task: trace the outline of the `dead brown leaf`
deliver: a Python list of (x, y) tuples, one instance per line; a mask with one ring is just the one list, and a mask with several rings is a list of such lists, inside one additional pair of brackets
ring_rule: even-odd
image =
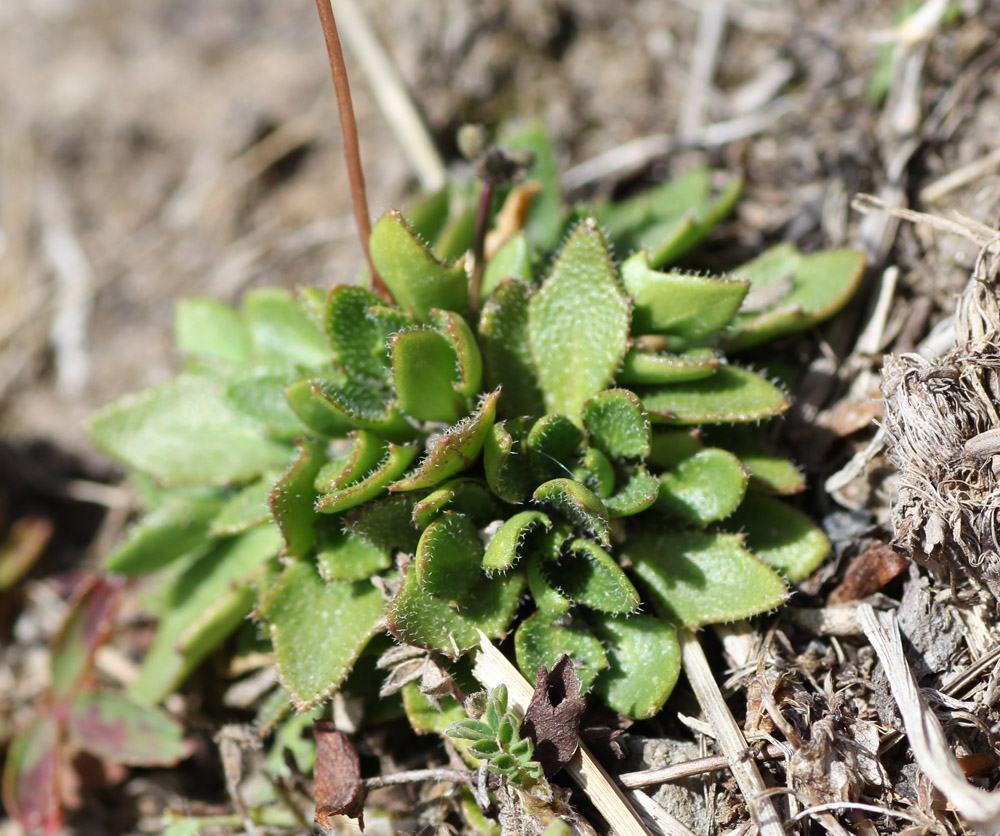
[(360, 776), (360, 764), (357, 752), (345, 734), (337, 730), (330, 719), (318, 720), (314, 725), (316, 744), (316, 758), (314, 770), (314, 782), (315, 820), (322, 828), (331, 829), (330, 815), (344, 815), (358, 819), (363, 830), (363, 808), (365, 796), (365, 788)]
[(586, 703), (580, 696), (580, 681), (571, 658), (563, 654), (549, 673), (544, 666), (539, 666), (534, 693), (526, 711), (522, 725), (522, 733), (533, 741), (535, 748), (535, 758), (543, 767), (549, 777), (559, 772), (575, 753), (579, 745), (578, 735), (580, 719)]

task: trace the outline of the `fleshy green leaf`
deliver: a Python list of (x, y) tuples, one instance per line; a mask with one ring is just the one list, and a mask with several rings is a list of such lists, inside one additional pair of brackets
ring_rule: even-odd
[(319, 493), (328, 493), (358, 481), (384, 460), (388, 451), (389, 443), (374, 433), (364, 430), (354, 430), (349, 435), (352, 440), (348, 452), (324, 464), (318, 472), (314, 486)]
[(736, 620), (773, 609), (788, 598), (784, 581), (771, 569), (744, 548), (740, 536), (705, 532), (646, 532), (634, 535), (621, 546), (622, 558), (631, 561), (635, 572), (649, 589), (656, 604), (684, 625), (693, 628), (706, 624)]
[(421, 693), (417, 682), (411, 682), (404, 686), (401, 692), (406, 715), (411, 726), (418, 734), (431, 733), (444, 734), (447, 729), (466, 717), (465, 709), (460, 702), (447, 695), (438, 699), (439, 707), (433, 701)]
[(710, 443), (720, 446), (732, 451), (739, 459), (750, 475), (752, 484), (758, 488), (781, 495), (795, 494), (805, 489), (805, 479), (795, 464), (785, 457), (773, 454), (766, 449), (755, 436), (751, 429), (742, 425), (713, 427), (706, 435)]
[(311, 561), (299, 560), (289, 565), (258, 607), (258, 614), (268, 625), (276, 656), (278, 677), (299, 711), (305, 711), (322, 702), (343, 682), (361, 651), (378, 629), (385, 607), (383, 596), (370, 581), (323, 581)]
[(171, 766), (192, 754), (193, 746), (185, 742), (183, 728), (174, 719), (151, 707), (137, 703), (121, 695), (106, 693), (83, 693), (72, 701), (67, 719), (70, 733), (82, 748), (120, 763), (139, 766)]
[(175, 340), (180, 353), (202, 359), (222, 361), (227, 363), (242, 364), (249, 360), (252, 348), (250, 333), (240, 313), (228, 305), (214, 299), (198, 297), (180, 299), (176, 306), (174, 329)]
[(82, 583), (70, 603), (66, 617), (52, 643), (51, 652), (51, 665), (52, 671), (51, 690), (53, 697), (62, 698), (73, 693), (83, 682), (90, 673), (94, 657), (100, 647), (108, 638), (119, 603), (123, 584), (119, 581), (107, 581), (98, 576), (92, 576)]
[(413, 522), (413, 509), (419, 497), (410, 493), (388, 497), (387, 499), (366, 503), (350, 513), (345, 520), (346, 528), (371, 543), (386, 548), (412, 553), (416, 547), (420, 532)]
[(574, 419), (579, 419), (584, 401), (606, 388), (610, 384), (627, 348), (629, 329), (629, 303), (622, 291), (605, 242), (594, 221), (586, 220), (577, 226), (562, 249), (549, 275), (529, 303), (528, 333), (532, 356), (548, 411), (563, 413)]
[(478, 629), (493, 639), (503, 636), (515, 614), (525, 585), (523, 577), (515, 573), (492, 579), (483, 579), (457, 608), (425, 591), (420, 584), (415, 568), (411, 565), (389, 608), (388, 625), (391, 632), (401, 640), (417, 646), (436, 649), (453, 656), (477, 646), (479, 642)]
[(444, 336), (430, 329), (404, 331), (394, 335), (391, 342), (393, 377), (399, 408), (410, 417), (420, 421), (430, 421), (452, 424), (466, 412), (465, 399), (457, 392), (460, 382), (458, 371), (458, 359), (453, 347)]
[(390, 549), (372, 543), (349, 531), (343, 531), (341, 519), (327, 519), (320, 520), (317, 526), (316, 559), (320, 573), (326, 581), (346, 581), (359, 580), (370, 577), (389, 567), (392, 561)]
[(544, 416), (536, 421), (527, 436), (525, 445), (535, 478), (539, 482), (570, 475), (570, 467), (575, 461), (585, 439), (583, 431), (565, 415), (554, 413)]
[(99, 411), (91, 422), (90, 433), (93, 442), (109, 455), (164, 482), (178, 485), (193, 484), (221, 485), (248, 480), (267, 470), (283, 467), (291, 454), (290, 445), (271, 438), (237, 414), (225, 403), (219, 379), (206, 375), (183, 374), (168, 383), (123, 399)]
[(389, 369), (389, 354), (388, 345), (391, 335), (405, 326), (412, 327), (416, 324), (412, 319), (408, 323), (402, 311), (395, 310), (396, 320), (380, 315), (373, 309), (381, 310), (382, 300), (359, 286), (337, 285), (330, 290), (325, 313), (325, 328), (334, 356), (334, 362), (345, 369), (349, 375), (364, 375), (379, 380), (386, 380)]
[(636, 611), (640, 603), (640, 597), (622, 569), (607, 552), (589, 540), (578, 538), (569, 543), (567, 556), (563, 558), (559, 565), (562, 591), (576, 602), (600, 611), (612, 614), (624, 614)]
[(482, 563), (482, 568), (488, 573), (507, 571), (522, 555), (521, 547), (531, 532), (540, 526), (549, 529), (552, 524), (550, 519), (544, 514), (538, 511), (529, 510), (517, 513), (505, 521), (495, 533), (487, 546)]
[(6, 811), (28, 833), (38, 832), (51, 836), (59, 832), (63, 817), (60, 796), (60, 731), (57, 721), (51, 714), (43, 713), (12, 739), (6, 754), (3, 775), (3, 800)]
[(510, 278), (502, 280), (483, 306), (479, 323), (479, 331), (486, 363), (486, 373), (491, 387), (503, 387), (503, 398), (500, 404), (501, 414), (507, 417), (541, 414), (544, 410), (544, 403), (528, 340), (528, 326), (529, 306), (533, 293), (528, 284), (517, 279)]
[(793, 583), (805, 579), (817, 568), (830, 551), (830, 545), (825, 535), (806, 515), (775, 498), (761, 493), (751, 492), (737, 511), (727, 522), (727, 527), (736, 527), (745, 533), (747, 546), (763, 561), (780, 572)]
[(537, 534), (533, 541), (533, 549), (528, 563), (527, 578), (532, 598), (540, 611), (553, 618), (568, 611), (572, 606), (572, 602), (557, 586), (550, 575), (558, 570), (558, 562), (562, 556), (562, 546), (572, 538), (572, 527), (566, 523), (557, 521), (548, 529)]
[(404, 473), (416, 457), (419, 451), (416, 446), (402, 446), (390, 444), (383, 460), (362, 479), (320, 496), (316, 502), (316, 510), (322, 513), (338, 513), (363, 504), (383, 494), (395, 480)]
[(730, 350), (742, 350), (809, 327), (830, 316), (846, 304), (856, 289), (864, 273), (866, 260), (863, 252), (852, 250), (831, 250), (804, 256), (792, 245), (786, 243), (773, 248), (735, 271), (739, 277), (751, 281), (751, 295), (746, 302), (755, 304), (755, 310), (744, 309), (736, 318), (727, 340)]
[(285, 387), (291, 380), (288, 372), (257, 371), (233, 379), (225, 389), (225, 398), (228, 405), (239, 414), (247, 417), (258, 423), (271, 435), (284, 439), (290, 439), (302, 434), (306, 429), (289, 405), (285, 396)]
[[(238, 491), (223, 504), (218, 513), (212, 520), (209, 532), (213, 538), (240, 533), (268, 520), (271, 516), (269, 499), (272, 488), (276, 480), (275, 476), (268, 474), (255, 481)], [(148, 567), (143, 571), (149, 571)]]
[(486, 265), (481, 286), (481, 295), (484, 300), (489, 298), (504, 279), (515, 279), (529, 286), (532, 281), (531, 256), (529, 247), (524, 233), (518, 233), (503, 243)]
[(614, 518), (630, 516), (640, 513), (653, 505), (660, 491), (660, 483), (656, 477), (650, 474), (644, 465), (640, 465), (635, 469), (625, 487), (604, 501), (610, 517)]
[(270, 559), (277, 555), (282, 545), (281, 535), (275, 526), (260, 526), (236, 537), (222, 540), (206, 555), (195, 562), (182, 574), (168, 594), (163, 617), (159, 623), (153, 643), (145, 659), (138, 678), (130, 687), (130, 694), (141, 702), (157, 703), (174, 690), (192, 669), (245, 619), (253, 607), (255, 595), (251, 585), (257, 572)]
[(677, 383), (711, 376), (720, 365), (719, 354), (711, 349), (703, 348), (695, 348), (675, 354), (644, 349), (641, 345), (635, 345), (628, 350), (616, 378), (619, 383), (652, 385)]
[(640, 251), (623, 262), (621, 268), (622, 281), (626, 291), (633, 296), (632, 330), (634, 334), (661, 333), (673, 338), (680, 347), (700, 342), (712, 337), (725, 327), (736, 314), (749, 288), (749, 283), (673, 272), (665, 273), (651, 269), (646, 251)]
[(680, 463), (672, 470), (659, 476), (660, 490), (656, 502), (656, 509), (699, 527), (730, 516), (743, 500), (746, 491), (748, 476), (739, 459), (727, 451), (716, 448), (707, 448)]
[(561, 478), (551, 480), (539, 486), (535, 491), (532, 498), (536, 502), (549, 504), (564, 512), (571, 521), (589, 531), (604, 545), (608, 545), (610, 529), (608, 512), (602, 501), (585, 486), (573, 480)]
[(431, 488), (471, 466), (477, 459), (484, 442), (494, 422), (499, 391), (495, 391), (482, 397), (476, 413), (464, 419), (438, 438), (421, 461), (415, 474), (391, 484), (390, 491), (408, 491), (423, 488)]
[(387, 389), (382, 387), (374, 379), (358, 377), (349, 380), (341, 378), (327, 377), (298, 380), (286, 389), (286, 396), (292, 409), (305, 424), (316, 433), (331, 437), (341, 437), (356, 429), (373, 430), (394, 441), (410, 439), (416, 435), (414, 429), (395, 407)]
[(129, 533), (126, 539), (106, 558), (105, 565), (108, 571), (129, 575), (152, 572), (183, 556), (203, 543), (207, 537), (210, 523), (223, 505), (217, 491), (199, 491), (195, 493), (173, 493), (163, 504), (149, 512)]
[(534, 484), (529, 458), (524, 453), (527, 433), (525, 419), (509, 419), (493, 425), (485, 440), (483, 450), (483, 461), (486, 480), (490, 488), (500, 499), (513, 503), (520, 503), (530, 492)]
[(432, 321), (437, 331), (445, 337), (452, 348), (457, 358), (458, 381), (454, 389), (465, 398), (470, 398), (480, 393), (483, 375), (483, 362), (475, 336), (464, 317), (453, 311), (433, 310)]
[(374, 225), (370, 240), (371, 257), (381, 277), (402, 309), (424, 322), (429, 321), (432, 308), (462, 312), (468, 309), (467, 277), (461, 263), (446, 268), (414, 234), (398, 211), (390, 210)]
[(700, 439), (701, 429), (685, 430), (666, 430), (659, 428), (652, 434), (651, 452), (647, 459), (648, 463), (662, 469), (668, 469), (674, 467), (684, 460), (694, 455), (704, 447)]
[(314, 484), (318, 471), (326, 459), (322, 445), (307, 441), (299, 441), (297, 445), (299, 454), (288, 470), (274, 486), (269, 496), (269, 505), (286, 544), (282, 554), (286, 556), (303, 556), (311, 549), (315, 540), (315, 525), (316, 515), (314, 505), (316, 494)]
[(419, 580), (426, 591), (457, 606), (473, 588), (480, 579), (484, 551), (475, 525), (465, 516), (447, 511), (443, 516), (431, 523), (421, 535), (415, 558), (415, 569)]
[(254, 357), (258, 362), (290, 366), (298, 365), (317, 366), (330, 362), (330, 349), (324, 334), (288, 291), (274, 287), (252, 289), (244, 299), (244, 315), (250, 331)]
[(441, 515), (446, 507), (451, 511), (462, 513), (478, 524), (484, 525), (498, 517), (498, 506), (495, 498), (481, 481), (474, 479), (457, 479), (446, 483), (418, 502), (414, 507), (414, 522), (419, 528), (424, 528)]
[(594, 447), (587, 447), (581, 459), (572, 472), (572, 478), (582, 483), (603, 500), (607, 500), (614, 491), (616, 477), (614, 466), (607, 456)]
[(623, 458), (642, 458), (648, 456), (650, 449), (651, 429), (637, 396), (625, 389), (609, 389), (594, 396), (586, 401), (583, 408), (583, 423), (589, 435), (591, 444), (613, 460)]
[(680, 648), (675, 628), (664, 620), (643, 614), (635, 614), (625, 617), (594, 613), (590, 618), (596, 633), (604, 640), (610, 665), (598, 677), (595, 690), (611, 709), (631, 718), (646, 719), (658, 713), (676, 685), (681, 667)]
[(582, 622), (576, 621), (550, 623), (541, 611), (533, 614), (520, 625), (515, 634), (515, 650), (518, 667), (530, 682), (536, 677), (539, 666), (544, 665), (549, 671), (563, 654), (569, 655), (575, 662), (575, 668), (581, 684), (581, 692), (585, 692), (591, 687), (598, 675), (609, 663), (601, 643)]
[(711, 377), (673, 385), (657, 390), (645, 390), (639, 393), (645, 410), (654, 423), (690, 424), (705, 423), (747, 422), (779, 415), (788, 408), (788, 402), (780, 389), (753, 372), (734, 366), (721, 366)]

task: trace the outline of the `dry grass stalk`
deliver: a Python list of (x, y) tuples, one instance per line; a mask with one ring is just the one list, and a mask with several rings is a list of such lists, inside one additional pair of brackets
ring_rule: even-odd
[(956, 346), (936, 362), (914, 354), (885, 357), (882, 386), (885, 403), (884, 428), (887, 436), (889, 459), (900, 469), (900, 483), (892, 514), (895, 544), (913, 554), (914, 558), (949, 578), (954, 585), (966, 574), (1000, 600), (1000, 419), (996, 406), (1000, 401), (1000, 297), (997, 284), (998, 263), (984, 247), (973, 276), (961, 298), (956, 317)]

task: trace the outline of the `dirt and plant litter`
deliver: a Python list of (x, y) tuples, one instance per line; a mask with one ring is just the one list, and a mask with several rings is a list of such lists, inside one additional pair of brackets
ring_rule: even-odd
[[(455, 833), (500, 834), (997, 833), (998, 564), (1000, 249), (996, 9), (986, 2), (854, 3), (428, 3), (402, 9), (380, 1), (120, 7), (66, 0), (0, 10), (0, 104), (7, 129), (0, 136), (0, 416), (4, 539), (0, 548), (0, 722), (5, 833)], [(323, 67), (324, 35), (337, 97)]]

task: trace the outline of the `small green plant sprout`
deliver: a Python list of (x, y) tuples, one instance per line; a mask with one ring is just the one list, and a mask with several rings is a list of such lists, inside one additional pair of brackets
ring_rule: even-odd
[(490, 692), (478, 692), (467, 699), (465, 707), (470, 719), (461, 720), (448, 727), (445, 732), (451, 739), (465, 744), (463, 749), (495, 775), (502, 776), (513, 788), (551, 798), (551, 791), (540, 763), (533, 759), (533, 745), (531, 740), (520, 735), (521, 719), (508, 707), (506, 688), (502, 685)]
[[(339, 691), (366, 697), (370, 717), (385, 711), (366, 685), (385, 636), (457, 660), (480, 641), (513, 633), (512, 654), (529, 679), (564, 653), (574, 658), (583, 689), (627, 717), (650, 717), (660, 710), (677, 680), (681, 666), (676, 629), (736, 620), (773, 609), (824, 558), (829, 544), (808, 518), (779, 499), (803, 489), (796, 467), (759, 444), (751, 426), (785, 411), (789, 403), (779, 386), (726, 356), (811, 327), (843, 306), (861, 278), (865, 257), (848, 249), (807, 255), (782, 245), (720, 278), (677, 267), (730, 211), (740, 192), (740, 179), (698, 168), (626, 200), (576, 206), (566, 204), (548, 137), (532, 124), (483, 149), (484, 158), (531, 162), (520, 184), (492, 174), (486, 183), (461, 183), (378, 219), (367, 238), (369, 286), (253, 290), (237, 309), (213, 299), (185, 299), (177, 306), (176, 337), (185, 367), (176, 379), (104, 408), (90, 426), (95, 444), (128, 467), (145, 506), (144, 518), (105, 562), (111, 572), (157, 578), (158, 633), (131, 694), (154, 704), (179, 687), (194, 668), (234, 632), (240, 647), (272, 655), (283, 690), (262, 709), (261, 728), (273, 726), (289, 703), (306, 712)], [(532, 776), (507, 726), (496, 725), (484, 746), (526, 781)], [(415, 700), (403, 700), (415, 727), (421, 728)]]

